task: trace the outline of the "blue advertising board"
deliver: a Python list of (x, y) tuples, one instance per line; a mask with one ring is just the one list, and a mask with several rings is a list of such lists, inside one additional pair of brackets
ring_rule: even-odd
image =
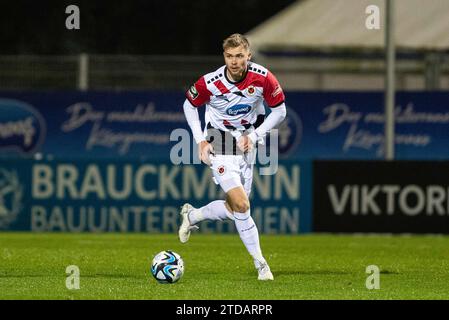
[[(287, 121), (286, 126), (300, 128), (289, 132), (296, 132), (297, 137), (292, 139), (291, 146), (296, 139), (296, 145), (290, 154), (297, 158), (320, 159), (384, 159), (384, 97), (382, 93), (376, 92), (366, 93), (342, 92), (304, 93), (292, 92), (287, 95), (288, 110), (291, 116)], [(403, 92), (396, 95), (395, 124), (395, 158), (400, 159), (449, 159), (449, 150), (447, 143), (449, 139), (449, 93), (445, 92)], [(280, 143), (282, 149), (282, 139)]]
[[(49, 160), (15, 159), (11, 158), (0, 160), (0, 230), (16, 230), (40, 232), (121, 232), (176, 233), (179, 222), (179, 209), (186, 201), (198, 208), (216, 199), (225, 199), (221, 188), (213, 182), (210, 168), (202, 164), (175, 165), (168, 161), (108, 160), (104, 159), (88, 160)], [(311, 162), (281, 161), (275, 175), (259, 175), (259, 168), (255, 166), (251, 202), (251, 213), (258, 226), (261, 233), (276, 234), (293, 234), (311, 231)], [(202, 222), (199, 232), (235, 232), (234, 221)]]
[[(67, 92), (33, 91), (29, 92), (0, 92), (0, 156), (26, 156), (40, 153), (56, 158), (111, 158), (168, 159), (171, 148), (176, 142), (169, 140), (174, 129), (189, 130), (182, 110), (184, 94), (180, 92), (143, 91), (139, 92)], [(383, 92), (286, 92), (286, 99), (288, 112), (286, 121), (279, 128), (279, 148), (281, 157), (291, 159), (383, 159), (384, 141)], [(396, 97), (396, 159), (449, 159), (449, 92), (399, 92)], [(205, 108), (200, 108), (201, 115)]]
[(167, 158), (171, 144), (170, 133), (177, 128), (188, 128), (182, 109), (184, 98), (183, 93), (145, 92), (130, 92), (124, 93), (96, 92), (82, 93), (74, 91), (66, 92), (48, 92), (0, 93), (0, 131), (4, 132), (0, 139), (0, 149), (12, 154), (25, 156), (38, 152), (58, 158), (71, 157), (81, 158), (90, 157), (100, 158), (119, 157), (136, 157)]

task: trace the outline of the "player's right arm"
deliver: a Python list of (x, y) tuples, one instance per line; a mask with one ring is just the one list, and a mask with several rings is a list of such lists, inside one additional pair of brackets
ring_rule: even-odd
[(262, 138), (272, 129), (277, 126), (285, 119), (286, 115), (285, 96), (283, 91), (278, 81), (274, 75), (269, 71), (265, 81), (263, 93), (264, 99), (268, 106), (271, 110), (271, 112), (257, 128), (251, 133), (248, 136), (252, 143), (255, 144), (258, 139)]
[(203, 76), (186, 92), (186, 99), (183, 106), (184, 113), (189, 126), (191, 129), (193, 136), (195, 140), (198, 145), (198, 155), (201, 160), (208, 165), (211, 165), (209, 157), (209, 154), (213, 152), (212, 145), (207, 142), (204, 136), (203, 132), (201, 128), (201, 123), (198, 112), (197, 108), (203, 105), (209, 101), (211, 93), (207, 88)]

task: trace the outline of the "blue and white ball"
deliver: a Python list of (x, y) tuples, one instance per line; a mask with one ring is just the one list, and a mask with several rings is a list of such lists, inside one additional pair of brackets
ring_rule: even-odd
[(167, 250), (159, 253), (155, 256), (152, 262), (151, 268), (151, 272), (155, 279), (160, 283), (174, 283), (178, 281), (183, 275), (184, 271), (184, 263), (180, 255), (173, 251)]

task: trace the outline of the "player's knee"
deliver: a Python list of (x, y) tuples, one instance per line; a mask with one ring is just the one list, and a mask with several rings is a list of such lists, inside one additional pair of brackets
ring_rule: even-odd
[(234, 212), (238, 212), (243, 213), (249, 210), (250, 209), (250, 205), (248, 200), (244, 199), (237, 201), (234, 203), (233, 204), (233, 208)]

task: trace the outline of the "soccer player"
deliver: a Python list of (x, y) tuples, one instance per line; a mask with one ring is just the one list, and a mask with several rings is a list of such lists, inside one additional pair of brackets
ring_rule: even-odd
[[(223, 40), (223, 45), (225, 65), (201, 77), (187, 92), (183, 108), (188, 123), (198, 147), (200, 160), (212, 168), (214, 183), (219, 184), (226, 194), (226, 200), (216, 200), (200, 208), (195, 208), (187, 203), (183, 205), (180, 213), (182, 221), (178, 233), (180, 241), (184, 243), (188, 241), (192, 229), (199, 228), (195, 225), (204, 220), (218, 220), (231, 219), (235, 221), (235, 225), (240, 237), (254, 261), (259, 280), (273, 280), (273, 275), (260, 247), (258, 229), (251, 216), (249, 198), (253, 174), (253, 161), (249, 161), (255, 154), (257, 141), (262, 142), (267, 132), (281, 123), (286, 116), (285, 97), (282, 89), (274, 75), (264, 67), (250, 61), (251, 55), (249, 43), (246, 37), (240, 34), (234, 34)], [(205, 131), (202, 130), (197, 108), (206, 104), (205, 121)], [(265, 119), (263, 101), (270, 107), (271, 112)]]

